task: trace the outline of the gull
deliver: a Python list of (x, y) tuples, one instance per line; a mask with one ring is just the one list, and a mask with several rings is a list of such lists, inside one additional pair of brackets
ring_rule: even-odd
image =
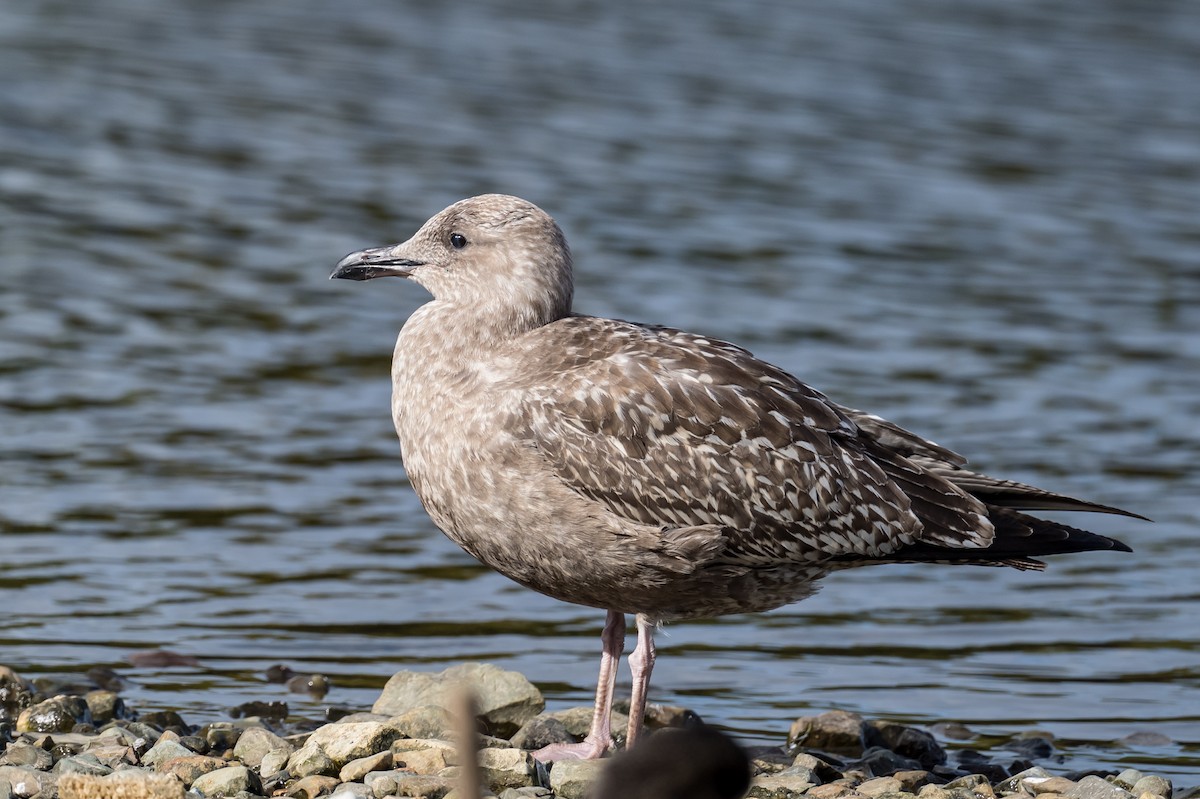
[(1043, 568), (1039, 556), (1098, 550), (1130, 550), (1114, 539), (1029, 515), (1034, 510), (1137, 514), (970, 471), (963, 457), (877, 416), (838, 404), (792, 375), (733, 344), (682, 330), (573, 313), (572, 258), (563, 233), (551, 216), (524, 199), (492, 193), (460, 201), (436, 214), (404, 243), (353, 252), (338, 263), (330, 278), (365, 280), (393, 275), (419, 284), (433, 296), (404, 322), (393, 351), (391, 412), (410, 483), (435, 525), (471, 556), (522, 585), (563, 601), (607, 610), (594, 712), (589, 733), (582, 742), (550, 745), (534, 753), (539, 760), (598, 757), (614, 746), (610, 717), (618, 662), (624, 647), (627, 613), (636, 616), (637, 643), (629, 657), (632, 690), (626, 748), (639, 740), (655, 653), (654, 632), (663, 621), (769, 610), (813, 594), (818, 578), (840, 569), (892, 562), (923, 562)]

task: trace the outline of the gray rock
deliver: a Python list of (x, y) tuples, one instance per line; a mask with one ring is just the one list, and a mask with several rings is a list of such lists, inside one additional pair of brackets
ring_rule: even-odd
[(82, 753), (77, 755), (60, 758), (51, 771), (59, 775), (70, 773), (82, 774), (92, 776), (104, 776), (114, 771), (111, 767), (104, 765), (94, 754)]
[(330, 799), (375, 799), (375, 795), (365, 784), (358, 782), (350, 782), (339, 785), (332, 793)]
[(520, 726), (543, 710), (545, 703), (541, 694), (524, 675), (514, 671), (506, 671), (491, 664), (466, 663), (453, 666), (438, 674), (418, 672), (398, 672), (390, 679), (373, 707), (373, 712), (396, 716), (422, 706), (431, 705), (452, 709), (461, 686), (469, 686), (474, 693), (479, 716), (487, 724), (487, 732), (504, 737), (514, 734)]
[(241, 792), (256, 793), (261, 792), (261, 784), (257, 775), (246, 766), (231, 766), (213, 771), (198, 778), (193, 783), (190, 789), (206, 797), (231, 797)]
[(311, 741), (290, 755), (287, 761), (287, 768), (294, 777), (303, 777), (313, 775), (335, 776), (340, 772), (340, 766), (324, 750), (320, 744)]
[[(997, 794), (1006, 794), (1017, 793), (1022, 790), (1021, 783), (1023, 780), (1031, 778), (1036, 779), (1049, 779), (1052, 775), (1044, 769), (1040, 767), (1032, 767), (1011, 776), (997, 783), (994, 789)], [(1033, 793), (1030, 789), (1029, 793)]]
[(1022, 780), (1021, 785), (1028, 791), (1036, 795), (1047, 793), (1064, 794), (1075, 787), (1075, 781), (1062, 777), (1052, 777), (1047, 779), (1029, 778)]
[(390, 725), (400, 730), (405, 737), (422, 739), (451, 737), (455, 728), (454, 718), (446, 709), (435, 705), (424, 705), (389, 718), (385, 717)]
[(424, 797), (428, 799), (441, 799), (453, 788), (453, 783), (446, 778), (426, 775), (417, 775), (401, 770), (369, 773), (365, 779), (365, 783), (371, 790), (377, 799), (382, 799), (388, 796), (411, 797)]
[(1159, 796), (1168, 797), (1172, 797), (1173, 787), (1171, 781), (1160, 776), (1152, 775), (1148, 775), (1136, 781), (1132, 787), (1132, 793), (1137, 796), (1146, 793), (1154, 794)]
[(1122, 771), (1110, 780), (1117, 786), (1128, 790), (1132, 790), (1134, 784), (1145, 776), (1143, 772), (1130, 768)]
[(274, 775), (282, 771), (286, 768), (290, 755), (289, 751), (281, 750), (273, 750), (264, 755), (259, 767), (259, 772), (261, 776), (268, 777)]
[(17, 766), (26, 767), (37, 770), (49, 770), (53, 763), (53, 759), (50, 753), (25, 741), (18, 740), (8, 745), (3, 755), (0, 755), (0, 766)]
[(550, 771), (550, 787), (557, 799), (584, 799), (591, 784), (595, 781), (604, 765), (604, 761), (596, 760), (567, 760), (554, 763)]
[(798, 718), (790, 727), (788, 742), (789, 747), (799, 746), (839, 754), (858, 755), (863, 753), (865, 748), (865, 725), (862, 717), (857, 714), (834, 710), (815, 716)]
[(142, 755), (141, 762), (145, 765), (157, 767), (162, 763), (175, 758), (192, 756), (194, 753), (176, 740), (173, 740), (165, 733), (159, 741)]
[(1082, 779), (1070, 790), (1063, 795), (1068, 799), (1133, 799), (1135, 795), (1097, 776), (1087, 776)]
[(158, 768), (161, 773), (173, 775), (186, 787), (191, 785), (202, 776), (234, 764), (228, 762), (222, 759), (199, 755), (192, 755), (163, 761)]
[(327, 724), (311, 733), (305, 746), (317, 743), (339, 767), (352, 760), (388, 750), (393, 741), (403, 737), (400, 730), (386, 722), (369, 721), (361, 722)]
[(264, 757), (271, 751), (283, 751), (290, 755), (294, 750), (291, 744), (279, 736), (264, 727), (251, 727), (242, 732), (234, 747), (234, 756), (244, 764), (255, 768), (260, 767)]
[(541, 714), (526, 722), (511, 738), (511, 745), (520, 749), (529, 750), (536, 750), (548, 745), (556, 743), (569, 743), (578, 740), (570, 731), (565, 723), (560, 719), (548, 714)]
[(6, 782), (10, 787), (10, 791), (13, 796), (18, 798), (31, 797), (42, 792), (43, 789), (52, 790), (55, 780), (50, 774), (24, 767), (16, 766), (0, 766), (0, 781)]
[(527, 787), (506, 789), (499, 794), (498, 799), (549, 799), (554, 796), (550, 789), (539, 786), (529, 786)]
[(479, 765), (482, 782), (495, 790), (522, 787), (531, 785), (534, 777), (531, 755), (518, 749), (484, 749), (479, 752)]
[(750, 799), (795, 799), (804, 795), (814, 785), (786, 776), (781, 772), (777, 774), (754, 777), (751, 781), (749, 792), (745, 795)]

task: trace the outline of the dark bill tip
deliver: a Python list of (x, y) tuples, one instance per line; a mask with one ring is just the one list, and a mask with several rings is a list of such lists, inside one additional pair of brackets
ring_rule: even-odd
[(373, 278), (390, 276), (409, 277), (413, 268), (423, 265), (424, 262), (403, 258), (398, 258), (391, 255), (393, 248), (386, 247), (359, 251), (349, 254), (340, 261), (330, 275), (330, 279), (368, 280)]

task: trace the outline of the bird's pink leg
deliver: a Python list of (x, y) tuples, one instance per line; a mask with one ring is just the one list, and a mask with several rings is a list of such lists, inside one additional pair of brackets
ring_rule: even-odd
[(634, 745), (642, 730), (647, 700), (648, 686), (656, 657), (654, 639), (657, 623), (643, 614), (638, 614), (636, 618), (638, 633), (638, 641), (636, 647), (629, 657), (629, 662), (632, 675), (632, 691), (630, 705), (629, 721), (625, 746), (626, 751)]
[(611, 712), (618, 664), (624, 645), (626, 626), (624, 614), (610, 610), (607, 614), (606, 622), (602, 635), (602, 655), (592, 722), (589, 733), (583, 742), (571, 744), (551, 744), (533, 753), (534, 758), (543, 762), (571, 759), (592, 759), (600, 757), (614, 745), (611, 730)]

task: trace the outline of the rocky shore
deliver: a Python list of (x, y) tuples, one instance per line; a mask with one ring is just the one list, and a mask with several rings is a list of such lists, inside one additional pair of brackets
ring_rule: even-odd
[[(352, 713), (307, 730), (288, 722), (282, 703), (258, 703), (238, 709), (235, 720), (193, 726), (171, 710), (138, 714), (110, 686), (54, 694), (0, 665), (0, 799), (175, 799), (333, 796), (337, 799), (384, 799), (391, 796), (464, 799), (467, 781), (476, 777), (488, 794), (505, 799), (607, 799), (611, 796), (650, 796), (645, 768), (656, 769), (655, 748), (639, 746), (627, 759), (559, 762), (550, 767), (532, 760), (528, 752), (552, 742), (581, 739), (591, 718), (589, 706), (545, 713), (543, 696), (522, 674), (470, 662), (439, 673), (399, 672), (391, 678), (370, 711)], [(1000, 763), (964, 748), (950, 758), (933, 733), (916, 728), (836, 711), (795, 720), (785, 745), (747, 750), (751, 778), (747, 795), (759, 799), (985, 799), (1199, 799), (1200, 788), (1175, 791), (1169, 780), (1133, 769), (1113, 773), (1053, 774), (1031, 762), (1053, 745), (1036, 735), (1024, 738), (1015, 759)], [(651, 706), (646, 725), (655, 732), (646, 742), (673, 741), (678, 747), (659, 747), (664, 781), (674, 771), (726, 769), (744, 773), (748, 763), (738, 751), (732, 767), (704, 753), (680, 769), (688, 741), (681, 731), (702, 728), (699, 717), (682, 707)], [(462, 685), (470, 686), (477, 718), (478, 769), (465, 768), (455, 709), (463, 707)], [(717, 790), (715, 775), (700, 796), (737, 796)], [(288, 675), (302, 684), (324, 685), (318, 675)], [(943, 738), (969, 736), (966, 730), (945, 729)], [(624, 729), (625, 719), (614, 718), (614, 729)], [(646, 748), (641, 764), (631, 758)]]

